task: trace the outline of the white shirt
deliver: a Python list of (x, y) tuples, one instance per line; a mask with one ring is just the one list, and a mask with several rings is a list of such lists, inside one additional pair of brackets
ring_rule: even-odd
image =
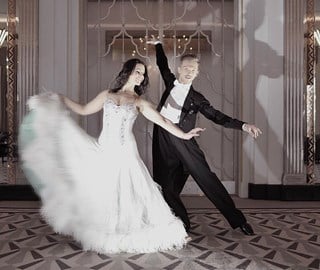
[(160, 114), (174, 123), (179, 123), (182, 108), (186, 98), (190, 89), (191, 83), (189, 84), (182, 84), (177, 81), (179, 80), (175, 80), (174, 82), (174, 86), (160, 112)]

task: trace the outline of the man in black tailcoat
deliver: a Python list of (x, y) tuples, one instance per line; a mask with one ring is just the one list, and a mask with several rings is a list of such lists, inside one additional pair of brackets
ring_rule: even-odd
[[(240, 228), (245, 235), (253, 235), (254, 231), (241, 211), (236, 208), (232, 199), (223, 185), (214, 172), (211, 171), (209, 166), (202, 151), (194, 138), (190, 140), (182, 140), (172, 135), (165, 130), (154, 124), (153, 139), (153, 172), (154, 180), (162, 187), (162, 191), (165, 199), (177, 216), (181, 218), (188, 232), (190, 228), (190, 221), (188, 217), (186, 209), (180, 198), (180, 194), (189, 175), (191, 175), (204, 193), (223, 215), (230, 224), (232, 228)], [(157, 109), (165, 117), (180, 127), (183, 131), (187, 132), (195, 127), (196, 117), (198, 112), (202, 113), (205, 117), (217, 124), (221, 125), (227, 128), (232, 128), (245, 131), (255, 138), (261, 133), (260, 129), (254, 126), (232, 118), (215, 109), (204, 96), (193, 88), (192, 82), (198, 74), (198, 60), (195, 55), (189, 54), (182, 56), (178, 70), (178, 78), (173, 74), (169, 68), (167, 58), (165, 54), (161, 43), (154, 38), (147, 43), (155, 45), (156, 51), (156, 56), (157, 64), (165, 85), (165, 89)]]

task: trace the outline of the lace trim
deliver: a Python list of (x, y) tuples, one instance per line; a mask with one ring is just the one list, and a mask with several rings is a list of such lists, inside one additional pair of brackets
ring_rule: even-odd
[(121, 108), (122, 107), (129, 108), (127, 107), (132, 108), (132, 107), (135, 108), (137, 110), (136, 106), (134, 102), (130, 102), (121, 104), (117, 104), (113, 99), (107, 99), (105, 102), (105, 104), (110, 104), (117, 108)]

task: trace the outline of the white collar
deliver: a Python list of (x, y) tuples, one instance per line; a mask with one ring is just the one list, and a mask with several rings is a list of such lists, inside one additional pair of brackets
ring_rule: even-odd
[(177, 79), (174, 81), (174, 85), (180, 87), (178, 88), (183, 88), (189, 90), (189, 88), (190, 88), (192, 83), (184, 84), (180, 83)]

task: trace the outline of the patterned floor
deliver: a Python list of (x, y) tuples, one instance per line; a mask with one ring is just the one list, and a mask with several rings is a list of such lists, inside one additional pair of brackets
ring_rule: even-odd
[(82, 270), (87, 269), (138, 270), (142, 269), (153, 270), (187, 270), (218, 269), (231, 270), (235, 269), (252, 270), (267, 270), (289, 269), (293, 270), (320, 269), (320, 212), (319, 208), (311, 209), (247, 209), (243, 210), (256, 232), (256, 236), (244, 236), (240, 231), (231, 229), (216, 209), (200, 209), (190, 211), (191, 220), (193, 224), (191, 234), (193, 239), (184, 249), (175, 251), (146, 254), (134, 254), (100, 255), (93, 252), (83, 252), (80, 246), (71, 239), (64, 236), (55, 234), (49, 226), (40, 217), (37, 208), (12, 208), (0, 207), (0, 270), (27, 269), (38, 270), (73, 269)]

